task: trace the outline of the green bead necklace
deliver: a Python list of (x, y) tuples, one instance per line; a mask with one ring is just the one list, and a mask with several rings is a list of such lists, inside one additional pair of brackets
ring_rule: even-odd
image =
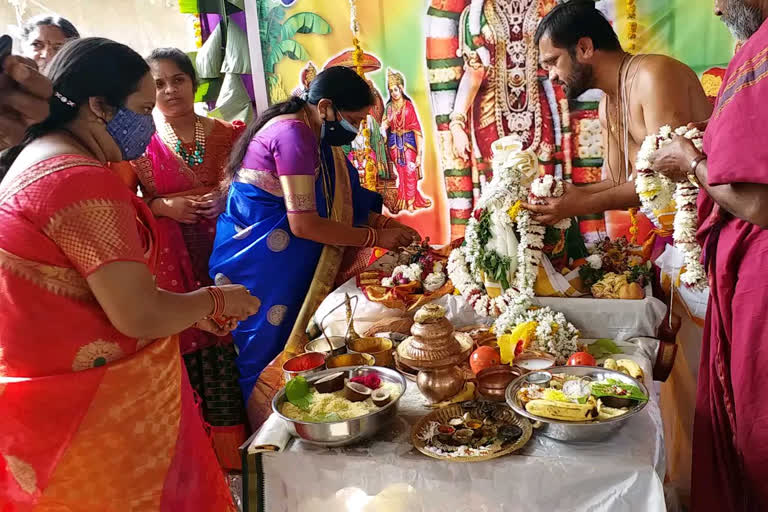
[(194, 138), (194, 150), (188, 150), (175, 132), (170, 124), (166, 122), (166, 134), (170, 145), (185, 163), (191, 167), (197, 166), (203, 163), (205, 154), (205, 135), (203, 125), (198, 115), (195, 119)]

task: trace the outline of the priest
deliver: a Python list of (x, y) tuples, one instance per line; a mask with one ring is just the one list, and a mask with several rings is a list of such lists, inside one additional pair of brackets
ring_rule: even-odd
[(739, 512), (768, 510), (768, 401), (764, 392), (768, 377), (768, 233), (768, 134), (764, 127), (768, 112), (768, 0), (715, 0), (715, 10), (736, 37), (745, 42), (730, 63), (712, 115), (706, 128), (703, 151), (699, 153), (690, 141), (680, 137), (656, 154), (654, 168), (676, 181), (690, 180), (700, 185), (698, 238), (702, 245), (711, 288), (699, 373), (693, 443), (692, 512), (706, 511)]

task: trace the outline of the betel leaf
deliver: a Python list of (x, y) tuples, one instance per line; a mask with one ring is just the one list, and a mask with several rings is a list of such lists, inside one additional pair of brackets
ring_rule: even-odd
[(596, 359), (600, 359), (615, 354), (621, 353), (621, 351), (612, 339), (603, 338), (595, 341), (587, 346), (587, 352), (591, 354)]
[[(613, 379), (608, 379), (604, 382), (593, 382), (591, 386), (591, 394), (598, 398), (609, 396), (619, 398), (624, 398), (641, 401), (647, 401), (648, 397), (644, 394), (642, 390), (636, 386)], [(623, 393), (617, 393), (617, 390), (623, 390)]]
[(290, 403), (303, 410), (308, 410), (311, 401), (310, 388), (308, 383), (304, 377), (298, 376), (287, 382), (285, 394), (287, 399)]

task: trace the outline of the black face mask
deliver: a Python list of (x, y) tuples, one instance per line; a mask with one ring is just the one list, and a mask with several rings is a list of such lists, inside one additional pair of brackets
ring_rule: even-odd
[(334, 108), (336, 121), (332, 121), (324, 120), (321, 129), (321, 140), (332, 146), (342, 146), (351, 144), (358, 134), (358, 130), (350, 123), (340, 115), (339, 111)]

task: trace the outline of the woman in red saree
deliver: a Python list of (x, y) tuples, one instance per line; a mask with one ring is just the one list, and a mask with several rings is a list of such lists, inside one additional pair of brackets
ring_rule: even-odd
[[(220, 187), (225, 167), (235, 141), (245, 127), (242, 122), (229, 123), (198, 116), (194, 110), (196, 79), (195, 69), (187, 55), (175, 48), (163, 48), (154, 50), (148, 60), (156, 86), (156, 107), (155, 114), (158, 130), (153, 136), (144, 155), (121, 168), (133, 191), (140, 185), (143, 197), (157, 220), (159, 251), (157, 286), (180, 294), (214, 284), (208, 274), (208, 264), (215, 236), (216, 220), (224, 205), (224, 195)], [(238, 448), (246, 439), (245, 410), (238, 382), (238, 375), (234, 361), (236, 356), (231, 336), (221, 337), (196, 328), (190, 328), (180, 333), (180, 347), (192, 386), (202, 400), (203, 418), (210, 427), (211, 437), (221, 465), (227, 469), (238, 470), (242, 467)]]
[(154, 129), (151, 113), (155, 100), (154, 84), (145, 61), (128, 47), (105, 39), (90, 38), (68, 43), (53, 60), (48, 72), (55, 90), (47, 120), (30, 128), (22, 144), (7, 151), (0, 161), (0, 316), (0, 502), (3, 511), (56, 510), (101, 511), (149, 510), (172, 511), (235, 511), (228, 489), (207, 436), (179, 354), (177, 333), (194, 324), (222, 334), (258, 310), (259, 301), (240, 286), (222, 286), (179, 295), (156, 288), (152, 272), (157, 260), (156, 225), (149, 211), (104, 164), (137, 157), (143, 152)]

